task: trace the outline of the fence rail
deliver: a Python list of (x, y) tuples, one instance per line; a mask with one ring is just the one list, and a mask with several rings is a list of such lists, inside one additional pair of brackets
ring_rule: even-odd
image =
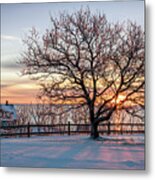
[[(0, 127), (1, 131), (1, 137), (21, 136), (25, 136), (30, 137), (33, 135), (41, 135), (66, 134), (70, 135), (73, 134), (89, 134), (91, 130), (91, 125), (89, 124), (72, 124), (69, 122), (66, 124), (46, 125), (44, 124), (43, 126), (42, 124), (36, 125), (28, 123), (27, 125), (18, 125), (6, 126), (2, 126)], [(145, 124), (143, 123), (139, 124), (135, 123), (122, 123), (118, 124), (114, 123), (107, 122), (109, 123), (99, 124), (98, 128), (99, 132), (99, 133), (104, 134), (116, 134), (114, 133), (120, 134), (124, 134), (129, 133), (127, 134), (141, 133), (145, 133)]]

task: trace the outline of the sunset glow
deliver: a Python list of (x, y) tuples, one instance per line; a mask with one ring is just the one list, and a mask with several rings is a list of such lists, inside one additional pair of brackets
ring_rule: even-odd
[(116, 98), (111, 101), (112, 103), (116, 103), (118, 105), (122, 103), (126, 98), (126, 96), (121, 94), (120, 94), (116, 97), (118, 98)]
[[(22, 40), (32, 27), (39, 29), (40, 34), (43, 34), (50, 25), (49, 11), (55, 18), (58, 14), (58, 12), (65, 10), (71, 13), (76, 10), (80, 9), (81, 6), (85, 7), (89, 7), (93, 14), (96, 10), (107, 15), (107, 19), (111, 22), (124, 22), (124, 20), (129, 19), (135, 21), (143, 27), (144, 25), (144, 14), (142, 14), (143, 4), (134, 2), (136, 5), (134, 6), (128, 2), (121, 3), (117, 2), (112, 8), (108, 3), (100, 2), (96, 3), (90, 2), (84, 2), (82, 3), (68, 3), (38, 4), (5, 4), (1, 5), (1, 103), (5, 103), (7, 99), (11, 104), (37, 103), (36, 96), (40, 87), (37, 85), (36, 81), (32, 81), (27, 77), (21, 77), (20, 73), (22, 69), (17, 62), (24, 48)], [(118, 104), (125, 99), (125, 95), (119, 95), (116, 100), (112, 100)], [(102, 82), (97, 84), (101, 89), (103, 85)], [(87, 86), (91, 86), (90, 81)], [(78, 103), (80, 101), (74, 101), (74, 103)], [(120, 12), (123, 7), (124, 11)], [(97, 100), (102, 102), (102, 99)]]
[(8, 99), (9, 103), (14, 104), (22, 104), (37, 103), (36, 98), (37, 93), (39, 89), (40, 88), (36, 85), (31, 83), (31, 82), (28, 84), (20, 84), (7, 86), (4, 88), (2, 88), (1, 93), (1, 103), (4, 104)]

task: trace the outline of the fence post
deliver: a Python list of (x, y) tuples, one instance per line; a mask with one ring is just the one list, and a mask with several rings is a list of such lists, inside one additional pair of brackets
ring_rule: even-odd
[(121, 123), (121, 136), (123, 133), (123, 125)]
[(110, 124), (111, 124), (109, 120), (107, 126), (108, 127), (108, 131), (107, 134), (110, 135)]
[(70, 121), (68, 121), (68, 134), (70, 137)]
[(30, 123), (28, 121), (27, 130), (27, 136), (29, 139), (30, 135)]

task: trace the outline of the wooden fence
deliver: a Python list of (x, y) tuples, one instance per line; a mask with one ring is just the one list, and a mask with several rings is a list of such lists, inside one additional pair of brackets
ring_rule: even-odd
[[(5, 126), (1, 126), (1, 137), (20, 136), (25, 136), (30, 137), (33, 135), (47, 135), (58, 134), (62, 135), (67, 134), (67, 135), (80, 134), (90, 134), (91, 126), (90, 124), (72, 124), (69, 122), (66, 124), (46, 125), (36, 125), (28, 123), (27, 125), (21, 125)], [(145, 124), (143, 123), (139, 124), (123, 123), (118, 124), (114, 123), (107, 122), (109, 123), (100, 124), (98, 127), (99, 133), (104, 134), (109, 134), (107, 135), (114, 134), (128, 134), (141, 133), (145, 133)]]

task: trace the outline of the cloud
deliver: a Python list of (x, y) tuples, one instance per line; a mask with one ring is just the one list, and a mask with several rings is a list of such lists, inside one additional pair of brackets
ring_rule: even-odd
[(2, 104), (3, 102), (4, 104), (7, 99), (10, 103), (25, 103), (23, 104), (27, 103), (28, 104), (32, 102), (35, 102), (36, 96), (38, 92), (38, 87), (36, 86), (32, 83), (29, 83), (28, 85), (27, 81), (23, 82), (20, 82), (16, 83), (18, 82), (10, 83), (11, 84), (7, 83), (7, 84), (5, 83), (1, 84), (1, 100)]
[(12, 85), (2, 84), (0, 85), (1, 89), (10, 87)]
[(21, 65), (20, 65), (15, 62), (10, 61), (6, 61), (1, 63), (1, 68), (4, 70), (17, 70), (17, 71), (21, 69)]
[(22, 40), (18, 37), (9, 35), (1, 35), (1, 39), (3, 40), (14, 41), (20, 41)]

